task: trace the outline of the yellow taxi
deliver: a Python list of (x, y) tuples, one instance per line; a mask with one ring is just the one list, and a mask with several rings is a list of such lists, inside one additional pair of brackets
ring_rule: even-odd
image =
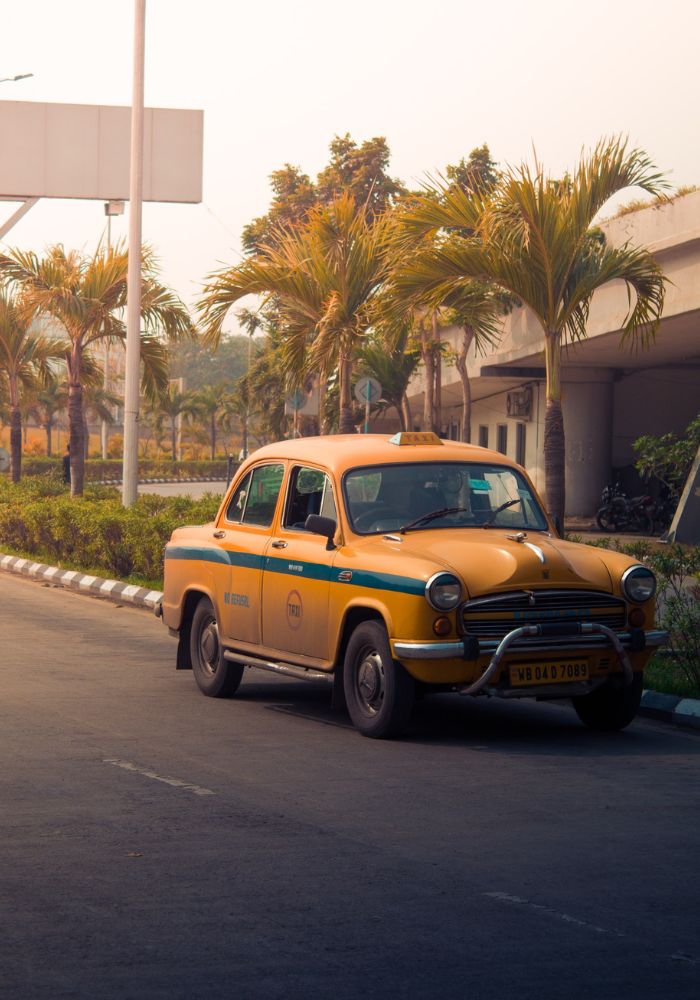
[(498, 452), (443, 440), (432, 434), (412, 432), (392, 436), (354, 435), (296, 439), (262, 447), (239, 468), (213, 523), (176, 529), (165, 550), (164, 596), (157, 612), (178, 640), (177, 667), (192, 670), (201, 692), (214, 698), (234, 695), (248, 666), (331, 684), (335, 704), (345, 704), (356, 729), (376, 739), (399, 734), (407, 726), (417, 692), (446, 691), (503, 698), (570, 698), (580, 719), (593, 729), (621, 729), (633, 719), (640, 705), (643, 666), (667, 635), (654, 627), (655, 577), (649, 569), (624, 555), (563, 540), (524, 470)]

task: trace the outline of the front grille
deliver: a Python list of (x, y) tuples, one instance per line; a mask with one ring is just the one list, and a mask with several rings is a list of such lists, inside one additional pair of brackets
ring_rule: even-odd
[(626, 607), (624, 601), (605, 593), (579, 590), (548, 590), (519, 591), (482, 597), (466, 602), (462, 607), (462, 620), (465, 631), (482, 639), (500, 639), (512, 630), (524, 625), (552, 622), (592, 622), (599, 623), (618, 631), (624, 629), (626, 621)]

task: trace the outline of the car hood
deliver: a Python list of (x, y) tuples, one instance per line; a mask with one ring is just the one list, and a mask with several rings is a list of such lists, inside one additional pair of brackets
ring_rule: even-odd
[(454, 571), (466, 584), (470, 597), (501, 591), (561, 586), (582, 587), (608, 592), (612, 591), (611, 576), (601, 555), (592, 547), (570, 542), (541, 533), (531, 533), (518, 542), (514, 533), (498, 529), (469, 529), (458, 533), (439, 529), (406, 533), (401, 548), (404, 555), (426, 558)]

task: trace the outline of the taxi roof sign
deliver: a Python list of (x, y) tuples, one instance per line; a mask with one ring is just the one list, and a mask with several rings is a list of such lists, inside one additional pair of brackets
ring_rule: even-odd
[(407, 432), (403, 431), (395, 434), (389, 439), (389, 443), (400, 446), (409, 445), (442, 445), (442, 440), (433, 432)]

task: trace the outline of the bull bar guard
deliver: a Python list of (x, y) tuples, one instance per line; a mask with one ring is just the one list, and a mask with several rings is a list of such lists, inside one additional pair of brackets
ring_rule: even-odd
[[(668, 632), (660, 630), (640, 631), (617, 633), (601, 623), (580, 622), (576, 623), (547, 623), (521, 626), (508, 632), (498, 643), (494, 641), (479, 643), (479, 653), (493, 652), (489, 665), (481, 676), (470, 685), (460, 688), (460, 694), (476, 695), (486, 687), (499, 670), (503, 657), (515, 643), (514, 651), (556, 653), (558, 646), (547, 645), (543, 646), (531, 641), (536, 637), (548, 638), (557, 637), (573, 639), (578, 647), (582, 641), (576, 637), (591, 636), (606, 643), (612, 645), (622, 666), (625, 686), (633, 681), (633, 671), (626, 649), (638, 649), (661, 646), (668, 640)], [(409, 659), (476, 658), (467, 654), (467, 641), (413, 643), (394, 641), (394, 652), (398, 659)]]

